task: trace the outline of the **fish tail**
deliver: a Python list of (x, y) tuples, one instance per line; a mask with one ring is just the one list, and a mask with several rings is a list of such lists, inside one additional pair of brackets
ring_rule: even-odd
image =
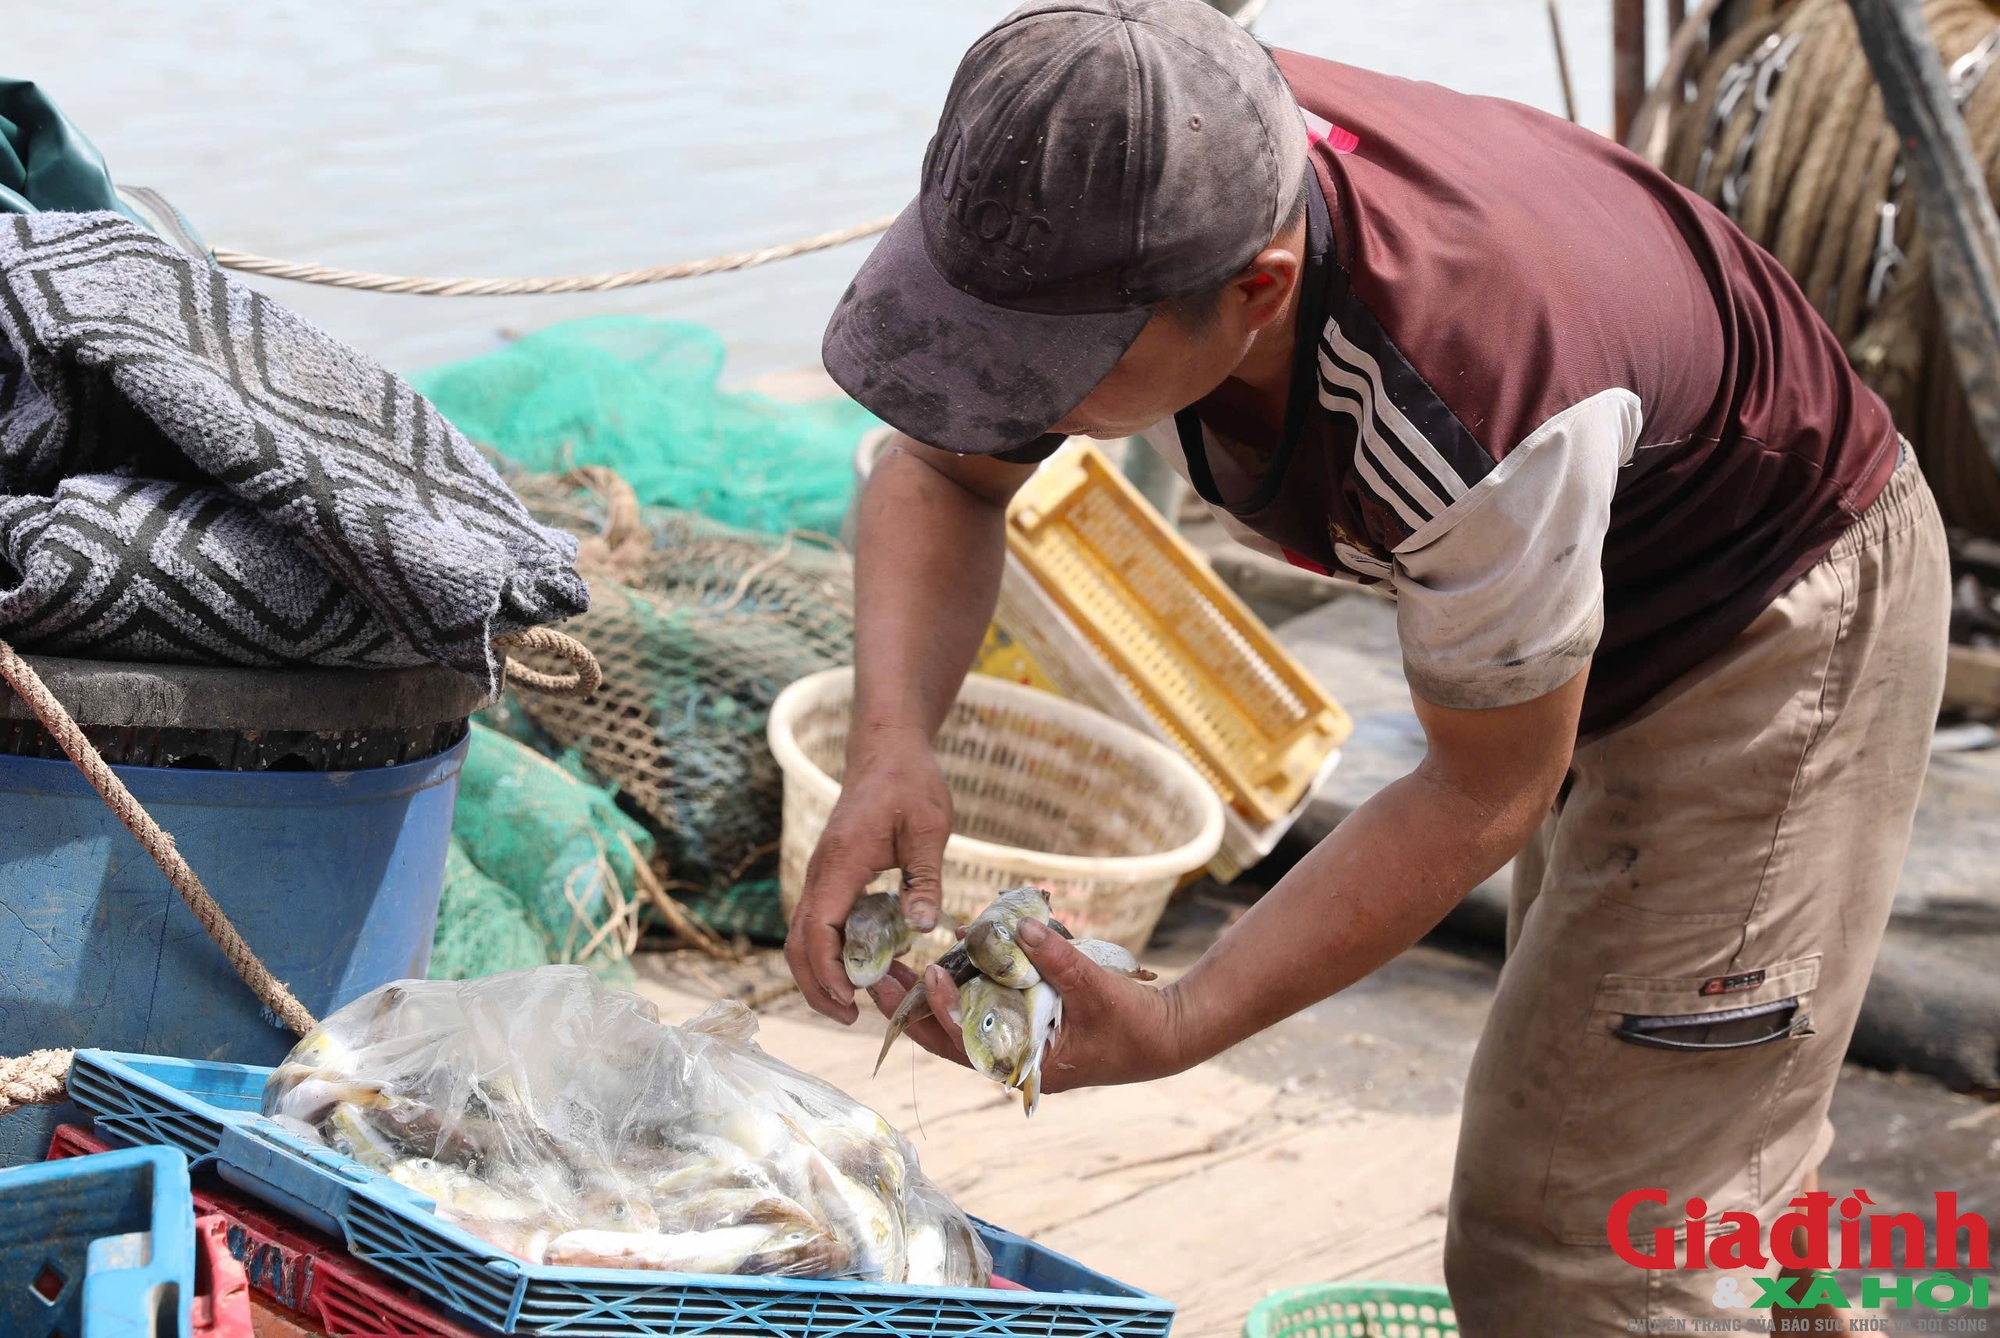
[(881, 1066), (895, 1041), (907, 1028), (918, 1009), (924, 1005), (927, 993), (925, 986), (919, 980), (907, 993), (890, 1018), (883, 1042), (873, 1072), (878, 1075)]

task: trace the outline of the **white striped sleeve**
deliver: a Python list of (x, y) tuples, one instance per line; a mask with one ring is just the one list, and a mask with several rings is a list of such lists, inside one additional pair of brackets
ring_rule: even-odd
[(1604, 623), (1601, 555), (1619, 468), (1630, 460), (1642, 426), (1639, 400), (1630, 390), (1610, 388), (1563, 410), (1530, 434), (1476, 485), (1435, 516), (1395, 550), (1399, 634), (1407, 678), (1416, 694), (1438, 706), (1483, 710), (1528, 701), (1561, 687), (1589, 664)]

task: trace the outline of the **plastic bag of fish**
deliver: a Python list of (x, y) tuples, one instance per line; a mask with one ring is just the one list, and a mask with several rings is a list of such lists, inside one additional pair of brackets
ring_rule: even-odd
[(967, 1217), (923, 1176), (910, 1143), (878, 1115), (830, 1085), (774, 1060), (754, 1042), (755, 1015), (732, 1001), (717, 1004), (681, 1027), (662, 1024), (653, 1005), (636, 995), (607, 989), (581, 967), (552, 965), (467, 981), (404, 981), (377, 989), (334, 1014), (300, 1042), (266, 1085), (263, 1113), (435, 1201), (437, 1215), (531, 1264), (715, 1274), (752, 1274), (965, 1286), (987, 1286), (991, 1258)]

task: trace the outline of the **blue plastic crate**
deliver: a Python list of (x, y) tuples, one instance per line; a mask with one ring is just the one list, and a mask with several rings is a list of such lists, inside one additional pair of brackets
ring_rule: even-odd
[(0, 1171), (0, 1332), (12, 1338), (138, 1338), (189, 1333), (195, 1274), (194, 1212), (186, 1157), (177, 1148), (143, 1147)]
[(999, 1274), (1031, 1290), (1012, 1291), (530, 1266), (435, 1216), (433, 1201), (330, 1150), (302, 1141), (258, 1113), (269, 1068), (85, 1050), (76, 1053), (68, 1091), (105, 1137), (170, 1145), (214, 1162), (223, 1179), (345, 1242), (350, 1253), (415, 1287), (422, 1295), (496, 1331), (616, 1337), (628, 1335), (769, 1335), (774, 1338), (1165, 1338), (1173, 1321), (1173, 1304), (1106, 1277), (1012, 1233), (978, 1222)]

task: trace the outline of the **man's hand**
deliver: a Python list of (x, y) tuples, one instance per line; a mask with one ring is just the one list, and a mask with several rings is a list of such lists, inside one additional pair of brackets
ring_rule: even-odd
[[(1188, 1066), (1177, 1045), (1177, 1000), (1171, 989), (1157, 990), (1099, 966), (1037, 921), (1023, 921), (1016, 927), (1016, 937), (1044, 979), (1063, 999), (1063, 1021), (1050, 1040), (1042, 1063), (1042, 1091), (1057, 1092), (1073, 1088), (1143, 1081), (1168, 1075)], [(951, 978), (941, 967), (926, 969), (925, 982), (929, 1015), (913, 1019), (907, 1035), (932, 1053), (969, 1067), (963, 1044), (959, 996)], [(870, 993), (885, 1017), (893, 1013), (915, 981), (914, 974), (899, 962)]]
[(882, 731), (866, 748), (855, 748), (838, 801), (809, 863), (803, 894), (786, 939), (787, 962), (811, 1007), (846, 1024), (857, 1019), (853, 989), (840, 958), (843, 925), (852, 905), (879, 870), (902, 869), (902, 913), (915, 929), (927, 931), (935, 926), (941, 906), (941, 865), (952, 822), (951, 796), (923, 733)]
[(1006, 550), (1005, 513), (1008, 500), (1033, 469), (984, 457), (957, 457), (897, 435), (879, 457), (861, 498), (856, 550), (855, 691), (841, 796), (809, 864), (803, 896), (788, 933), (786, 955), (795, 979), (812, 1008), (845, 1024), (857, 1019), (852, 990), (838, 957), (845, 917), (867, 882), (886, 868), (904, 870), (904, 914), (916, 928), (930, 929), (940, 912), (940, 865), (952, 818), (951, 799), (928, 744), (949, 711), (993, 614)]

